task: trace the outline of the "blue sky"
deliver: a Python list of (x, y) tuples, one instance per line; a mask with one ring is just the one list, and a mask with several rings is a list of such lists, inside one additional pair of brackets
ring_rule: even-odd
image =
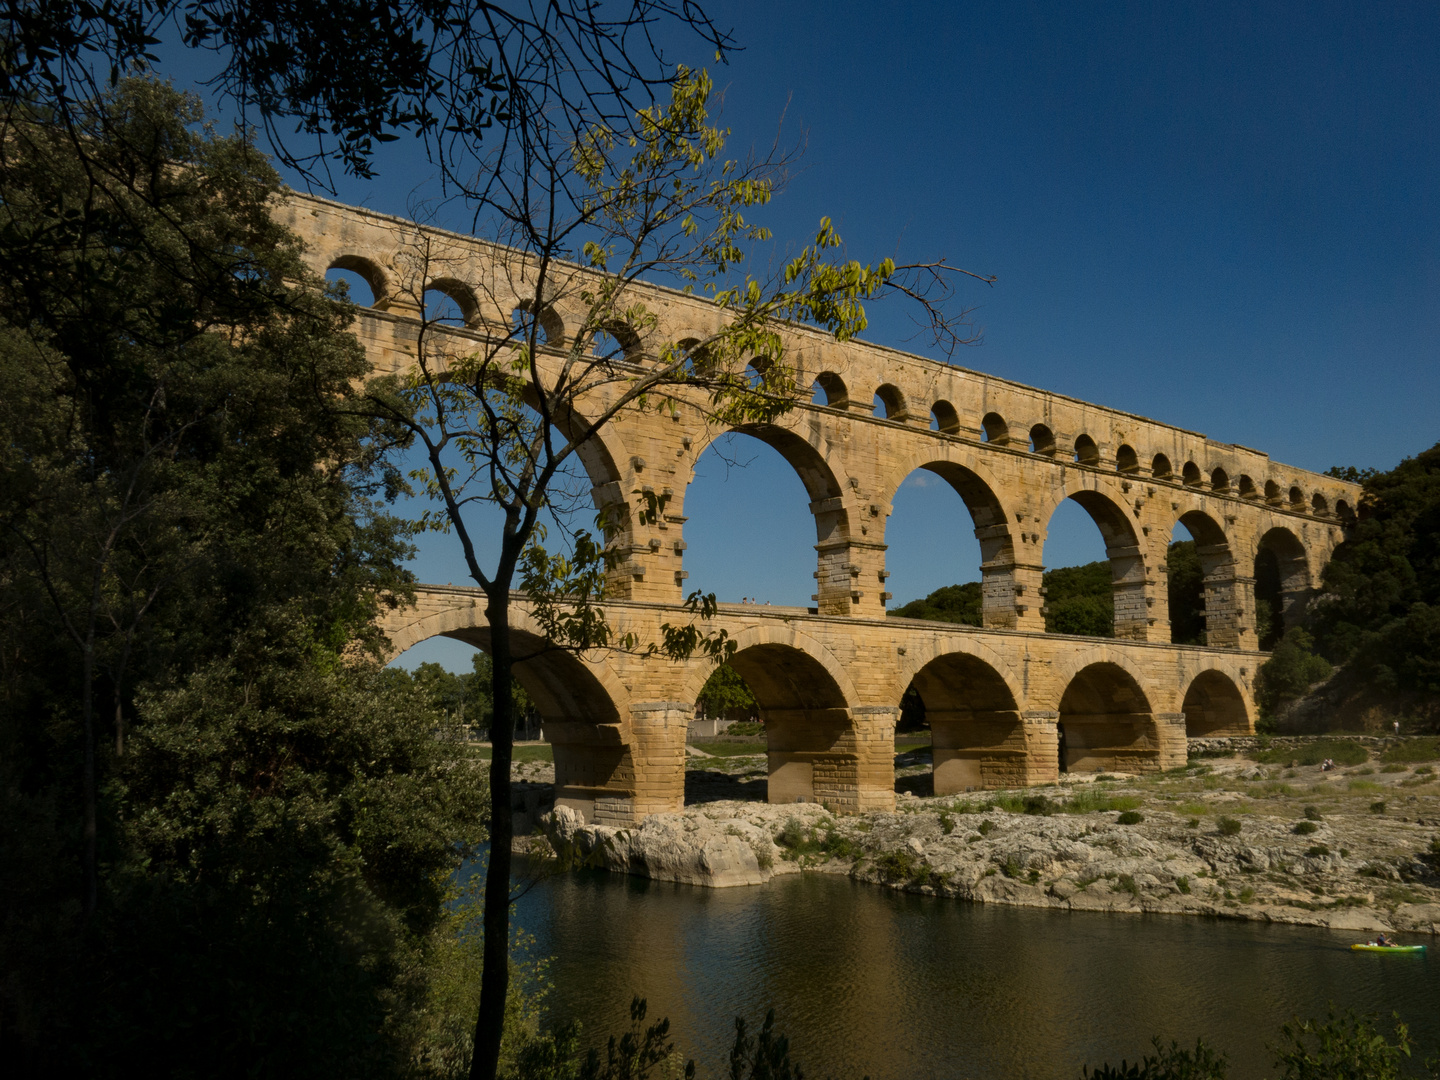
[[(1278, 460), (1318, 470), (1339, 463), (1386, 468), (1440, 440), (1440, 96), (1435, 91), (1440, 8), (1423, 4), (741, 3), (706, 5), (745, 47), (714, 71), (734, 149), (768, 146), (783, 113), (783, 138), (805, 140), (800, 169), (764, 217), (782, 245), (804, 243), (822, 215), (832, 216), (855, 258), (921, 260), (941, 256), (998, 280), (961, 289), (985, 330), (984, 343), (955, 357), (960, 364), (1264, 449)], [(690, 584), (729, 598), (804, 604), (812, 588), (814, 534), (800, 484), (771, 451), (746, 439), (736, 452), (752, 464), (732, 470), (708, 454), (687, 499)], [(899, 492), (887, 537), (897, 603), (977, 574), (978, 553), (960, 500), (909, 481)], [(1044, 560), (1051, 566), (1086, 561), (1103, 553), (1098, 533), (1078, 508), (1053, 522)], [(368, 185), (347, 184), (340, 197), (401, 214), (420, 180), (411, 157)], [(464, 580), (445, 537), (425, 544), (415, 568), (423, 580)], [(907, 349), (911, 327), (902, 308), (873, 309), (870, 339)], [(678, 49), (673, 59), (706, 63)]]

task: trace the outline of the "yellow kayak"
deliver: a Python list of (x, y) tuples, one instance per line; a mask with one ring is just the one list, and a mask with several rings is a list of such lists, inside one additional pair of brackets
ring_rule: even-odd
[(1391, 945), (1383, 946), (1369, 943), (1352, 944), (1351, 949), (1357, 951), (1384, 953), (1422, 953), (1426, 951), (1426, 945)]

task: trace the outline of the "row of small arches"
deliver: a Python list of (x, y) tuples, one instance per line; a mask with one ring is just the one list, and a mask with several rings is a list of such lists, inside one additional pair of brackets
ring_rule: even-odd
[[(1240, 475), (1232, 482), (1224, 468), (1215, 467), (1206, 475), (1194, 461), (1186, 461), (1177, 474), (1168, 456), (1158, 452), (1151, 460), (1148, 471), (1154, 479), (1227, 494), (1321, 517), (1332, 516), (1328, 498), (1317, 490), (1309, 496), (1297, 485), (1287, 490), (1273, 480), (1267, 480), (1262, 490), (1249, 475)], [(479, 302), (472, 288), (455, 278), (442, 277), (430, 281), (425, 290), (425, 307), (443, 321), (474, 328), (482, 325)], [(333, 259), (328, 270), (357, 275), (370, 288), (370, 306), (384, 309), (393, 303), (388, 275), (373, 259), (345, 253)], [(617, 322), (596, 334), (594, 348), (597, 353), (614, 351), (629, 357), (640, 350), (640, 336), (627, 326)], [(874, 393), (874, 413), (882, 419), (906, 423), (912, 416), (902, 391), (892, 383), (884, 383)], [(825, 371), (813, 380), (814, 402), (832, 408), (847, 408), (850, 402), (847, 386), (838, 374)], [(949, 401), (939, 400), (932, 405), (930, 428), (945, 434), (963, 434), (959, 413)], [(1046, 424), (1036, 424), (1029, 430), (1029, 452), (1053, 459), (1060, 450), (1054, 433)], [(539, 340), (552, 344), (565, 338), (564, 322), (552, 307), (543, 308), (536, 319)], [(1009, 424), (996, 412), (984, 415), (979, 430), (984, 441), (1006, 446), (1011, 442)], [(1075, 440), (1071, 460), (1080, 465), (1101, 467), (1100, 448), (1088, 434), (1080, 434)], [(1122, 475), (1142, 475), (1145, 470), (1135, 449), (1124, 443), (1116, 451), (1115, 470)], [(521, 301), (511, 313), (512, 326), (521, 327), (528, 321), (531, 306)], [(1354, 520), (1354, 509), (1342, 499), (1335, 504), (1334, 515), (1347, 525)], [(758, 375), (760, 362), (751, 362)]]
[[(1154, 479), (1212, 491), (1302, 512), (1308, 511), (1318, 517), (1329, 517), (1332, 512), (1328, 497), (1317, 491), (1308, 496), (1298, 485), (1286, 490), (1274, 480), (1266, 480), (1263, 491), (1250, 476), (1241, 474), (1232, 481), (1226, 470), (1217, 466), (1206, 475), (1194, 461), (1186, 461), (1177, 474), (1168, 456), (1158, 452), (1150, 461), (1148, 472)], [(875, 416), (903, 423), (911, 417), (901, 390), (888, 382), (875, 390)], [(814, 381), (814, 403), (830, 407), (845, 408), (849, 400), (843, 381), (834, 372), (822, 372)], [(946, 434), (963, 434), (957, 409), (942, 399), (932, 404), (930, 428)], [(1053, 458), (1060, 452), (1057, 438), (1046, 424), (1036, 424), (1029, 431), (1028, 451), (1036, 455)], [(980, 421), (981, 440), (1003, 446), (1011, 443), (1010, 427), (1001, 415), (990, 411)], [(1071, 458), (1077, 464), (1099, 468), (1102, 464), (1100, 449), (1093, 438), (1083, 433), (1075, 438)], [(1143, 475), (1145, 470), (1135, 449), (1124, 443), (1116, 450), (1115, 467), (1118, 473), (1129, 476)], [(1347, 525), (1354, 520), (1353, 508), (1343, 499), (1335, 504), (1334, 515)]]

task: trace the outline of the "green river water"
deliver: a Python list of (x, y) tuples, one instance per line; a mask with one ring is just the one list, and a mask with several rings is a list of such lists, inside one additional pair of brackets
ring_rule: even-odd
[(552, 957), (550, 1015), (581, 1020), (589, 1046), (625, 1029), (632, 992), (648, 998), (651, 1019), (669, 1016), (676, 1045), (699, 1062), (701, 1078), (722, 1076), (737, 1013), (757, 1023), (771, 1006), (808, 1078), (1078, 1078), (1083, 1065), (1138, 1057), (1153, 1034), (1191, 1044), (1198, 1034), (1228, 1053), (1234, 1080), (1273, 1075), (1269, 1050), (1283, 1022), (1293, 1016), (1322, 1016), (1328, 1005), (1399, 1016), (1410, 1025), (1423, 1057), (1440, 1048), (1440, 985), (1432, 957), (1354, 954), (1347, 947), (1365, 934), (1211, 919), (1059, 912), (977, 905), (897, 893), (821, 874), (790, 875), (756, 887), (714, 890), (594, 872), (546, 877), (516, 904), (516, 923), (535, 940), (535, 953)]

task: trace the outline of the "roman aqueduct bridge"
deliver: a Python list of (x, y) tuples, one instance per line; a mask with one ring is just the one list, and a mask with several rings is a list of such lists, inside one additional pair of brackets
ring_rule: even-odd
[[(789, 359), (815, 394), (771, 424), (735, 429), (778, 450), (805, 485), (815, 526), (815, 589), (810, 608), (723, 604), (715, 622), (739, 643), (733, 665), (754, 691), (767, 724), (770, 801), (821, 800), (838, 810), (882, 809), (894, 805), (893, 734), (901, 697), (913, 681), (933, 729), (936, 793), (1054, 781), (1060, 768), (1153, 771), (1184, 763), (1187, 736), (1253, 731), (1255, 670), (1267, 658), (1256, 639), (1256, 565), (1263, 558), (1279, 568), (1281, 617), (1293, 622), (1312, 596), (1326, 562), (1352, 520), (1359, 488), (1191, 431), (875, 345), (788, 328)], [(609, 653), (586, 657), (540, 651), (516, 673), (539, 708), (555, 755), (557, 798), (596, 820), (618, 822), (683, 806), (686, 726), (711, 665)], [(413, 363), (426, 292), (444, 293), (464, 324), (429, 328), (455, 350), (476, 349), (508, 334), (525, 292), (514, 254), (477, 239), (314, 198), (290, 194), (276, 213), (304, 239), (315, 270), (346, 269), (362, 276), (373, 292), (356, 325), (377, 372), (403, 371)], [(700, 454), (725, 431), (682, 402), (675, 411), (622, 413), (582, 455), (597, 506), (627, 506), (643, 490), (670, 497), (653, 526), (629, 515), (606, 611), (617, 628), (656, 641), (661, 623), (684, 619), (686, 493)], [(916, 468), (940, 477), (969, 510), (982, 552), (983, 628), (886, 617), (886, 527), (894, 492)], [(1103, 535), (1112, 571), (1116, 637), (1104, 640), (1045, 633), (1041, 554), (1052, 513), (1067, 498), (1083, 506)], [(482, 594), (466, 588), (425, 586), (416, 607), (394, 614), (386, 626), (396, 653), (437, 634), (487, 647)], [(1194, 536), (1203, 570), (1206, 646), (1171, 645), (1166, 554), (1178, 523)], [(702, 299), (654, 286), (643, 300), (658, 322), (648, 334), (614, 329), (627, 354), (643, 364), (647, 341), (703, 340), (718, 314)], [(578, 317), (561, 289), (540, 316), (551, 347), (561, 348)], [(518, 653), (539, 640), (517, 609)], [(734, 552), (736, 559), (763, 555), (765, 538), (757, 529), (755, 552)]]

